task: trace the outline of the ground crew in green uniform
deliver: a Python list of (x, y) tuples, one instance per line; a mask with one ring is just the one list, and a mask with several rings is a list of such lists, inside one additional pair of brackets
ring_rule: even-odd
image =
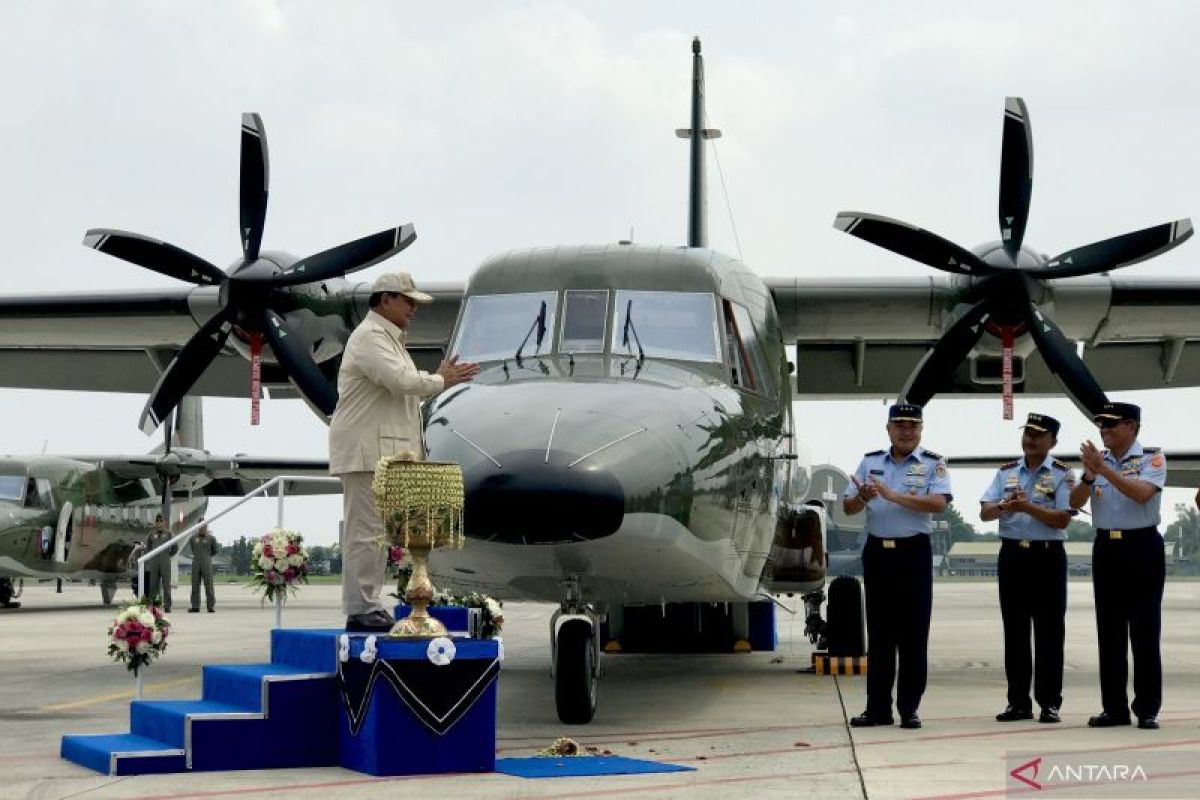
[(863, 560), (868, 636), (867, 710), (849, 721), (854, 728), (893, 724), (892, 693), (894, 681), (901, 727), (913, 729), (923, 726), (917, 712), (927, 681), (927, 649), (932, 599), (932, 552), (929, 534), (932, 514), (943, 511), (951, 499), (951, 485), (944, 457), (920, 447), (923, 412), (920, 406), (902, 403), (890, 406), (887, 427), (891, 448), (865, 454), (843, 496), (843, 508), (847, 515), (867, 511)]
[[(1142, 447), (1139, 440), (1141, 408), (1130, 403), (1106, 403), (1095, 417), (1106, 450), (1100, 451), (1089, 439), (1080, 446), (1084, 477), (1070, 494), (1071, 506), (1078, 509), (1090, 501), (1095, 535), (1092, 566), (1099, 654), (1102, 712), (1087, 721), (1090, 727), (1129, 726), (1131, 709), (1142, 729), (1157, 729), (1162, 689), (1161, 636), (1161, 606), (1165, 577), (1164, 541), (1159, 531), (1161, 498), (1167, 475), (1166, 459), (1159, 448)], [(1128, 651), (1132, 649), (1134, 698), (1130, 706), (1127, 693)]]
[[(177, 552), (177, 546), (172, 546), (151, 558), (146, 564), (146, 585), (145, 597), (152, 599), (160, 597), (164, 611), (170, 612), (172, 607), (171, 564), (172, 558)], [(169, 541), (173, 535), (165, 526), (162, 514), (157, 514), (155, 521), (155, 529), (147, 536), (146, 551), (151, 551)]]
[[(1056, 445), (1060, 422), (1052, 417), (1031, 412), (1024, 426), (1021, 441), (1024, 458), (1002, 465), (981, 499), (981, 521), (999, 520), (1001, 547), (998, 560), (998, 583), (1005, 644), (1005, 672), (1008, 684), (1007, 707), (995, 717), (1002, 722), (1032, 719), (1031, 679), (1034, 698), (1041, 708), (1039, 722), (1058, 723), (1062, 697), (1067, 579), (1067, 558), (1063, 544), (1072, 514), (1069, 495), (1075, 484), (1073, 472), (1065, 464), (1049, 457), (1050, 450)], [(1034, 646), (1031, 651), (1031, 624)]]
[(189, 544), (190, 555), (192, 560), (191, 571), (191, 592), (189, 613), (199, 613), (201, 581), (203, 582), (207, 609), (210, 613), (215, 612), (215, 601), (212, 558), (218, 554), (220, 546), (216, 539), (209, 532), (206, 523), (194, 534)]

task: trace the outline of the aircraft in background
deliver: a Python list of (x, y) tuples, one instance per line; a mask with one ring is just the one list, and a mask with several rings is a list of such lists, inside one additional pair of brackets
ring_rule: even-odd
[[(175, 531), (183, 531), (204, 517), (209, 496), (241, 496), (277, 474), (327, 474), (327, 461), (317, 461), (213, 456), (203, 449), (201, 399), (185, 398), (179, 408), (179, 428), (160, 451), (143, 455), (90, 457), (49, 455), (0, 457), (0, 607), (15, 607), (27, 580), (89, 581), (99, 585), (103, 604), (111, 604), (119, 583), (136, 573), (128, 560), (136, 542), (145, 541), (160, 512)], [(321, 486), (289, 485), (288, 492), (311, 493), (322, 491)]]
[[(693, 43), (691, 124), (679, 132), (691, 149), (687, 245), (657, 246), (628, 243), (513, 250), (482, 263), (466, 285), (421, 286), (439, 301), (414, 318), (407, 342), (419, 364), (432, 368), (447, 352), (483, 364), (477, 380), (436, 396), (425, 408), (429, 455), (462, 463), (467, 495), (466, 549), (434, 553), (430, 568), (441, 585), (560, 604), (550, 636), (557, 710), (564, 722), (587, 722), (596, 713), (602, 621), (613, 643), (635, 639), (646, 608), (687, 609), (680, 626), (699, 632), (713, 603), (728, 610), (719, 622), (741, 638), (753, 603), (780, 591), (802, 594), (813, 637), (821, 636), (819, 611), (826, 572), (823, 500), (815, 499), (793, 419), (793, 400), (850, 396), (892, 397), (937, 354), (967, 305), (1008, 306), (1007, 286), (1026, 265), (1018, 248), (1016, 266), (1000, 276), (847, 281), (831, 278), (761, 278), (739, 261), (708, 248), (704, 143), (720, 133), (705, 126), (703, 63), (698, 40)], [(368, 285), (345, 277), (400, 251), (416, 236), (407, 224), (306, 259), (260, 250), (269, 183), (265, 131), (257, 115), (242, 117), (241, 254), (227, 271), (160, 240), (106, 229), (89, 231), (86, 245), (193, 285), (184, 289), (0, 298), (0, 384), (20, 387), (152, 393), (140, 422), (152, 429), (185, 393), (237, 396), (245, 392), (248, 358), (272, 397), (302, 396), (324, 416), (333, 408), (332, 383), (347, 336), (367, 312)], [(1084, 360), (1095, 378), (1110, 390), (1200, 385), (1200, 359), (1185, 354), (1186, 342), (1200, 337), (1200, 281), (1120, 280), (1104, 275), (1044, 281), (1025, 271), (1019, 281), (1067, 339), (1085, 342)], [(1002, 380), (982, 348), (934, 388), (941, 394), (995, 393)], [(1058, 393), (1041, 355), (1017, 353), (1013, 392)], [(788, 362), (786, 346), (797, 347), (796, 368)]]

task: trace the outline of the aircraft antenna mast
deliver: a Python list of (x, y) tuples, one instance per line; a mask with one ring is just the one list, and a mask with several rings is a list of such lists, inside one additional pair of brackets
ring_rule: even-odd
[(704, 77), (700, 38), (695, 36), (692, 43), (693, 61), (693, 71), (690, 128), (676, 130), (677, 137), (690, 140), (690, 170), (688, 236), (688, 247), (707, 247), (707, 209), (704, 142), (708, 139), (720, 138), (720, 130), (704, 128)]

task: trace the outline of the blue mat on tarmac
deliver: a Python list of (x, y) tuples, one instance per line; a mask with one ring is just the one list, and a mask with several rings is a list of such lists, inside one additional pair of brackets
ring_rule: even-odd
[(495, 772), (527, 778), (571, 777), (694, 771), (694, 767), (616, 756), (578, 756), (558, 757), (538, 756), (522, 758), (500, 758), (495, 761)]

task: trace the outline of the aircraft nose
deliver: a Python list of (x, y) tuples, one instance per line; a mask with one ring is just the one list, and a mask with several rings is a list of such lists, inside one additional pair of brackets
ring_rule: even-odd
[(465, 492), (465, 534), (470, 538), (530, 545), (594, 540), (617, 533), (629, 511), (654, 512), (666, 502), (668, 484), (682, 469), (677, 451), (658, 433), (666, 428), (660, 398), (622, 387), (545, 384), (507, 387), (477, 386), (438, 399), (428, 410), (426, 442), (429, 459), (454, 462), (462, 466)]
[(502, 468), (486, 458), (464, 466), (467, 532), (473, 538), (530, 544), (593, 540), (610, 535), (619, 528), (624, 517), (625, 496), (621, 484), (609, 470), (600, 468), (572, 468), (572, 463), (578, 456), (561, 451), (520, 450), (504, 452), (500, 459)]

